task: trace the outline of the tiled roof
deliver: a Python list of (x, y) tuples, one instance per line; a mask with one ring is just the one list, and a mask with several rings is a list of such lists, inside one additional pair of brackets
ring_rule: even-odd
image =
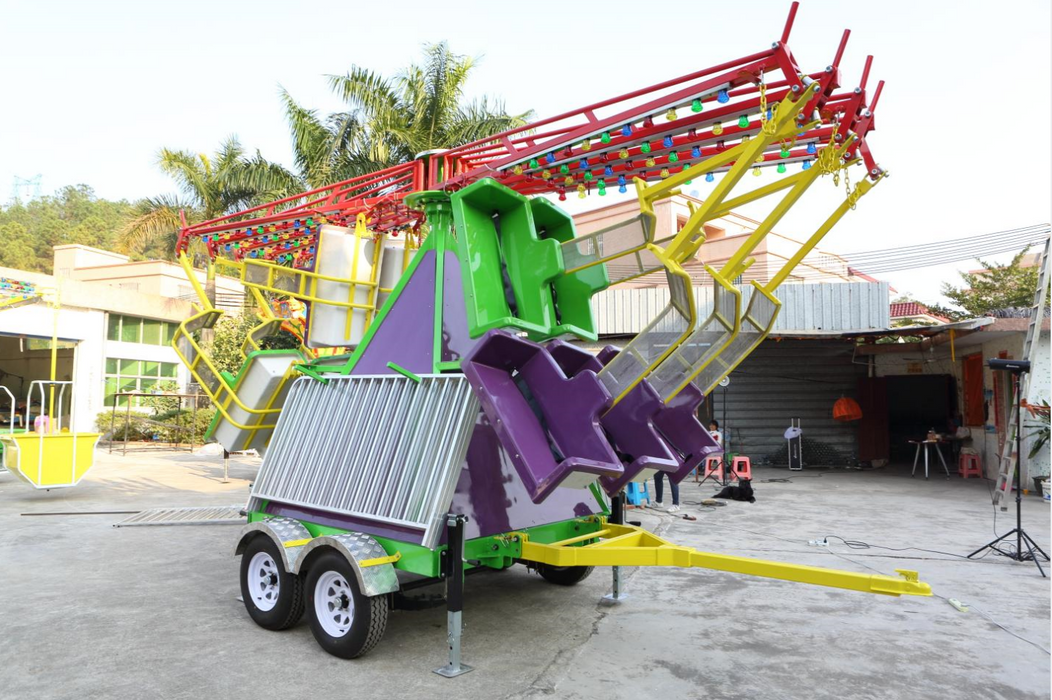
[(943, 322), (950, 322), (950, 319), (941, 316), (932, 312), (925, 305), (915, 302), (904, 302), (900, 303), (890, 303), (890, 317), (893, 319), (914, 317), (922, 315), (927, 315), (937, 319)]

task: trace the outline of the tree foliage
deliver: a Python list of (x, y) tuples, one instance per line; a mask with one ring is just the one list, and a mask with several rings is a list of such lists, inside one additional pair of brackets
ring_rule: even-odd
[(0, 266), (40, 272), (51, 272), (53, 260), (52, 246), (67, 244), (80, 244), (112, 250), (116, 241), (116, 232), (132, 208), (127, 201), (116, 202), (98, 198), (90, 186), (82, 185), (64, 187), (53, 194), (23, 203), (16, 201), (0, 208), (0, 234), (3, 244), (0, 248)]
[(324, 116), (297, 103), (286, 90), (281, 93), (292, 136), (296, 167), (309, 187), (318, 187), (410, 161), (419, 153), (436, 148), (450, 148), (525, 124), (532, 111), (509, 115), (502, 101), (484, 96), (470, 101), (465, 98), (466, 82), (476, 63), (476, 59), (452, 53), (445, 42), (424, 45), (424, 63), (411, 65), (393, 78), (386, 78), (366, 68), (354, 66), (345, 75), (328, 75), (330, 88), (347, 106), (346, 110)]
[(981, 316), (995, 310), (1009, 308), (1026, 308), (1032, 305), (1037, 286), (1039, 271), (1038, 266), (1022, 267), (1021, 262), (1029, 248), (1019, 251), (1009, 263), (1001, 264), (977, 260), (984, 270), (974, 273), (964, 272), (960, 273), (963, 283), (960, 288), (945, 282), (941, 291), (952, 303), (962, 308), (969, 317)]
[(169, 259), (173, 258), (181, 224), (179, 211), (184, 211), (188, 224), (204, 221), (251, 206), (287, 196), (303, 190), (303, 180), (280, 165), (266, 160), (258, 151), (253, 155), (248, 154), (235, 136), (229, 136), (212, 155), (198, 154), (183, 150), (160, 149), (157, 158), (157, 166), (173, 180), (180, 193), (141, 199), (135, 203), (132, 212), (118, 232), (119, 248), (124, 251)]

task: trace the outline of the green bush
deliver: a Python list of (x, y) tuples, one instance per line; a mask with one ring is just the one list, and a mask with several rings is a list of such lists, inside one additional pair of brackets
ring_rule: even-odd
[[(162, 442), (190, 442), (191, 431), (182, 428), (189, 428), (195, 417), (190, 409), (175, 410), (164, 413), (154, 414), (142, 411), (119, 410), (114, 420), (111, 411), (104, 411), (96, 417), (96, 429), (106, 437), (110, 432), (113, 419), (113, 435), (110, 439), (123, 442), (126, 438), (130, 441), (151, 441), (155, 439)], [(198, 408), (192, 435), (195, 443), (200, 444), (204, 441), (204, 436), (215, 414), (215, 408)]]
[[(157, 433), (157, 428), (139, 419), (149, 419), (151, 414), (141, 411), (130, 411), (118, 409), (114, 418), (112, 409), (99, 413), (96, 419), (96, 427), (97, 431), (112, 440), (122, 441), (126, 439), (133, 441), (152, 440)], [(110, 436), (112, 425), (112, 435)]]

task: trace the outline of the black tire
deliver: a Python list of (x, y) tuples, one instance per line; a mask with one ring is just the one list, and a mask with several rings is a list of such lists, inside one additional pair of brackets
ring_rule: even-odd
[[(243, 601), (249, 615), (258, 626), (271, 630), (285, 630), (295, 625), (301, 619), (304, 609), (303, 581), (300, 576), (288, 573), (284, 568), (281, 555), (275, 543), (266, 535), (257, 535), (246, 546), (242, 556), (240, 571), (240, 584)], [(262, 591), (256, 584), (266, 575), (270, 575), (277, 585), (276, 591)], [(258, 568), (263, 555), (267, 555), (273, 566)], [(252, 570), (253, 560), (257, 565), (257, 570)], [(272, 607), (265, 609), (272, 602)]]
[(543, 564), (538, 564), (537, 570), (543, 578), (547, 581), (554, 584), (564, 586), (572, 586), (577, 584), (589, 576), (595, 567), (587, 566), (578, 566), (560, 567)]
[[(339, 553), (330, 551), (320, 555), (311, 565), (305, 581), (305, 597), (308, 620), (315, 639), (324, 650), (337, 657), (348, 659), (358, 658), (372, 649), (382, 638), (386, 628), (389, 613), (388, 596), (383, 595), (368, 597), (361, 592), (356, 576), (349, 562)], [(324, 577), (335, 578), (336, 587), (331, 586), (325, 591), (321, 591), (321, 596), (332, 595), (342, 588), (345, 607), (347, 602), (353, 602), (353, 614), (349, 615), (349, 626), (342, 635), (332, 634), (332, 623), (319, 620), (316, 600), (319, 596), (319, 583)], [(339, 616), (339, 610), (333, 610), (323, 596), (321, 608), (328, 606), (330, 611)]]

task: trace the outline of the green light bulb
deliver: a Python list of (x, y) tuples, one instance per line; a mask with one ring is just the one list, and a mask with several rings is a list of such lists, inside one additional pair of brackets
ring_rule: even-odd
[(609, 132), (603, 132), (600, 139), (603, 144), (609, 144), (611, 140), (611, 136), (610, 136)]
[(787, 148), (783, 147), (780, 151), (780, 154), (779, 154), (781, 158), (788, 158), (790, 154), (790, 152)]
[(651, 147), (649, 141), (645, 141), (641, 144), (640, 149), (642, 153), (651, 153)]
[(749, 118), (745, 115), (740, 115), (738, 122), (738, 126), (741, 128), (747, 128), (749, 125)]
[(538, 168), (539, 166), (538, 160), (534, 158), (529, 161), (529, 167), (532, 169)]
[(562, 175), (566, 175), (569, 174), (570, 170), (567, 164), (562, 164), (559, 169), (559, 170)]
[(779, 163), (777, 167), (777, 172), (780, 173), (785, 173), (786, 171), (786, 167), (784, 163)]
[(670, 163), (674, 163), (678, 161), (679, 160), (679, 156), (678, 155), (675, 151), (671, 151), (668, 155), (668, 160)]
[(695, 98), (692, 102), (691, 106), (691, 110), (696, 113), (703, 111), (703, 104), (700, 98)]

